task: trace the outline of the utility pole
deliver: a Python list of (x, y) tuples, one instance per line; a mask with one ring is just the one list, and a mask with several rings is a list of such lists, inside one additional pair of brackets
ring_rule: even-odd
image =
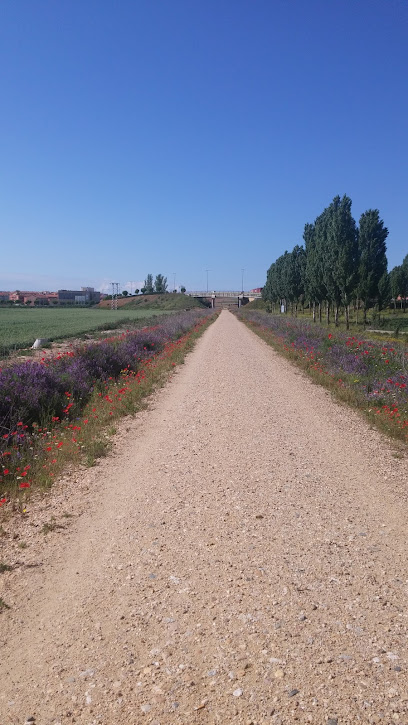
[(207, 279), (206, 286), (207, 284), (206, 288), (207, 294), (208, 292), (208, 288), (209, 290), (208, 283), (208, 273), (212, 271), (209, 269), (204, 270), (206, 271), (206, 281)]
[(243, 267), (241, 270), (241, 291), (243, 294), (244, 290), (244, 274), (245, 270)]
[(119, 283), (117, 282), (113, 282), (111, 283), (112, 287), (111, 310), (117, 310), (118, 308), (118, 301), (119, 287)]
[(174, 292), (176, 288), (175, 286), (176, 274), (177, 273), (173, 272), (173, 290)]

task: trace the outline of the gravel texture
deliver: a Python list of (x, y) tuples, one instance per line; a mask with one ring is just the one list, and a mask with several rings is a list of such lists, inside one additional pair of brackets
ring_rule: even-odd
[[(94, 469), (71, 473), (42, 501), (32, 503), (24, 519), (3, 524), (1, 559), (14, 567), (0, 575), (1, 595), (10, 607), (0, 615), (0, 725), (33, 722), (39, 725), (78, 723), (113, 725), (194, 723), (290, 724), (408, 723), (407, 557), (407, 457), (354, 413), (342, 406), (271, 349), (226, 310), (207, 331), (167, 387), (155, 395), (149, 410), (121, 424), (113, 453)], [(45, 534), (42, 526), (53, 517), (54, 527)]]

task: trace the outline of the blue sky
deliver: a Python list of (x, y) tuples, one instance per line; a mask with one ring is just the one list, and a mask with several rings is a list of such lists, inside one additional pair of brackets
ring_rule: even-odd
[(337, 193), (351, 196), (356, 221), (366, 208), (378, 208), (389, 230), (388, 253), (390, 269), (408, 253), (408, 92), (408, 6), (405, 0), (124, 0), (3, 0), (0, 7), (0, 152), (0, 232), (1, 246), (0, 289), (51, 289), (92, 285), (100, 289), (113, 279), (129, 290), (130, 281), (140, 284), (148, 272), (164, 274), (191, 289), (205, 289), (208, 268), (210, 289), (239, 289), (243, 267), (245, 289), (263, 284), (268, 266), (286, 250), (301, 242), (304, 224), (314, 219)]

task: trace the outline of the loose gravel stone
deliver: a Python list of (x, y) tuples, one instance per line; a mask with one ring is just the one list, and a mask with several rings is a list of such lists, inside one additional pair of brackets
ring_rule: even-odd
[[(78, 725), (122, 725), (126, 723), (245, 723), (354, 725), (358, 723), (405, 724), (408, 704), (406, 593), (408, 478), (407, 457), (402, 448), (397, 458), (392, 444), (276, 353), (229, 313), (223, 311), (172, 378), (152, 399), (149, 408), (117, 425), (112, 453), (90, 469), (71, 469), (43, 499), (31, 498), (25, 515), (1, 520), (0, 559), (13, 567), (0, 576), (0, 597), (12, 606), (1, 614), (1, 659), (0, 722), (24, 723), (28, 711), (40, 723), (74, 722)], [(64, 526), (44, 537), (40, 530), (52, 517)]]

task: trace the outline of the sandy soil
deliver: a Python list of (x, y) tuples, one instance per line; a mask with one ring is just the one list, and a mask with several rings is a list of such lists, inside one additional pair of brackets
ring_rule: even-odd
[[(38, 725), (77, 723), (116, 725), (194, 723), (307, 723), (337, 725), (361, 723), (408, 724), (407, 555), (407, 456), (395, 452), (393, 445), (283, 359), (225, 310), (199, 341), (195, 349), (164, 390), (156, 395), (149, 410), (122, 424), (113, 454), (93, 469), (70, 476), (41, 503), (32, 505), (27, 518), (14, 524), (16, 539), (4, 535), (5, 554), (0, 557), (16, 567), (0, 575), (3, 598), (11, 607), (0, 615), (0, 725), (34, 722)], [(41, 524), (52, 516), (64, 526), (42, 534)]]

